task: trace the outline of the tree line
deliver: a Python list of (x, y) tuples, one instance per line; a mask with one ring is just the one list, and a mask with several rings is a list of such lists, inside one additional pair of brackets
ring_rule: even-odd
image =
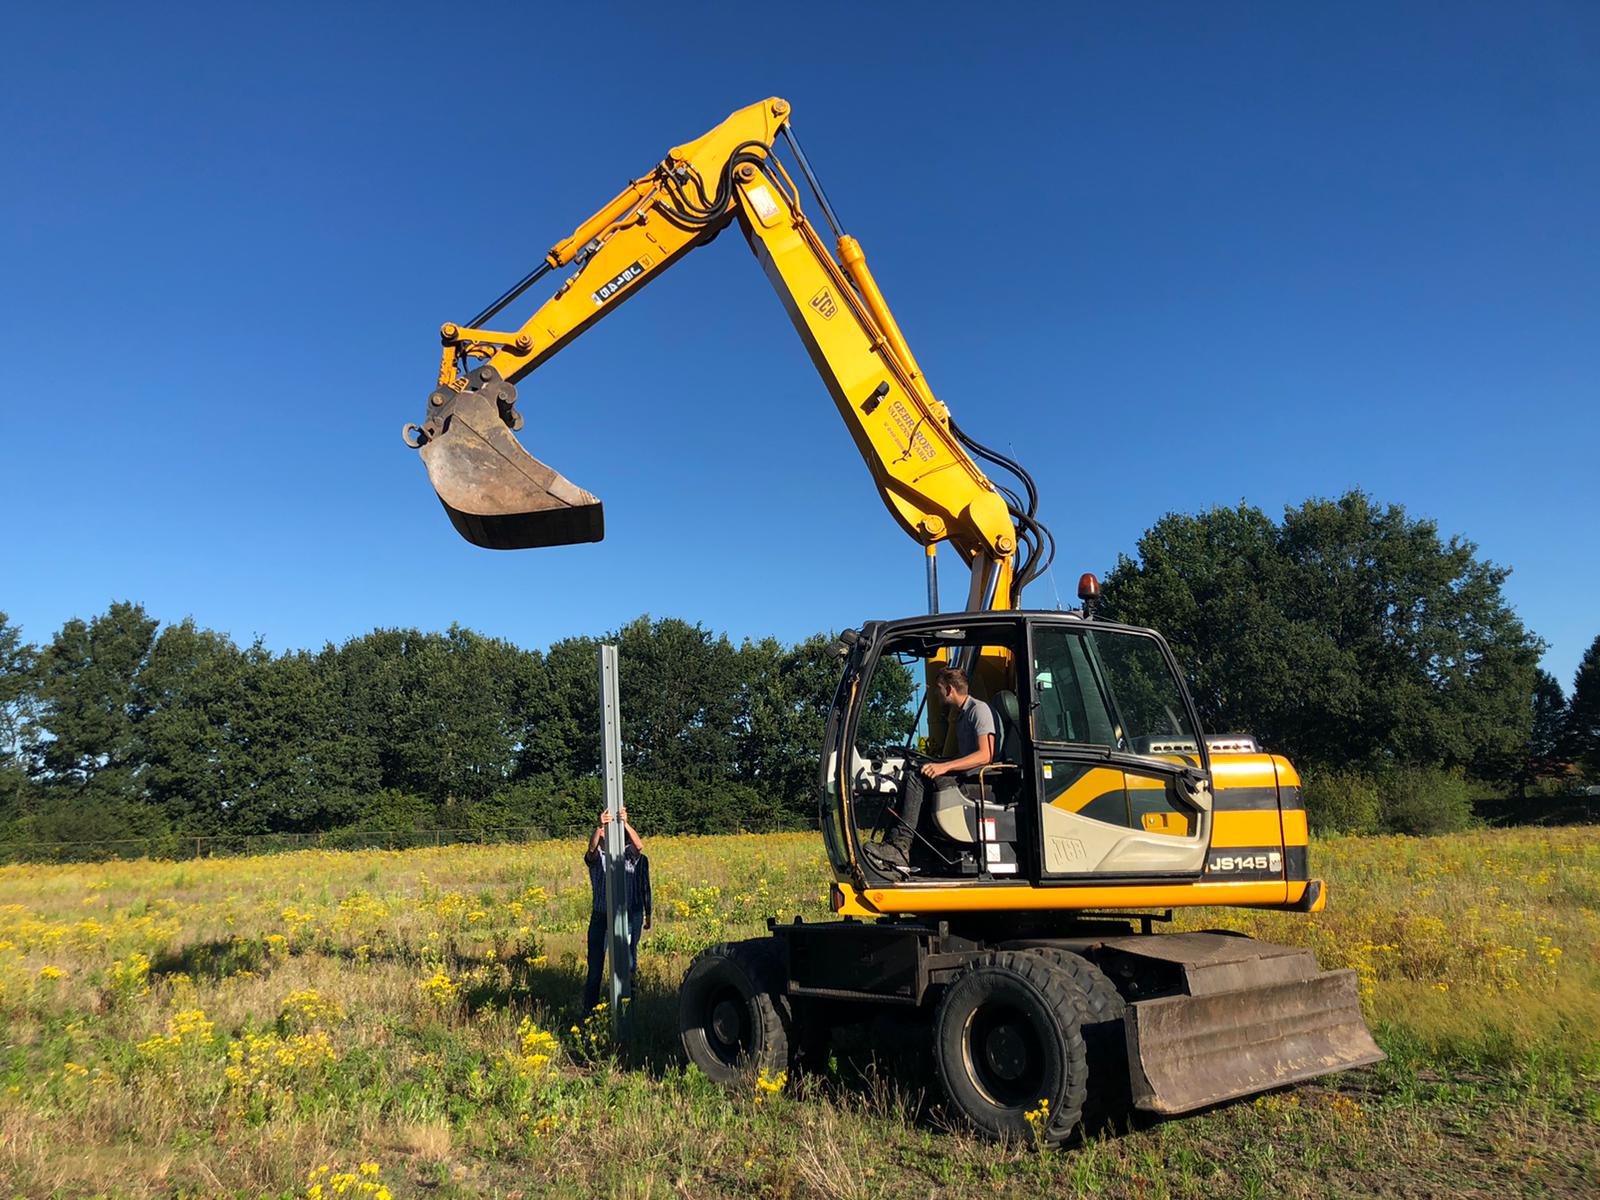
[[(596, 638), (568, 638), (543, 649), (527, 649), (456, 626), (444, 633), (384, 628), (320, 650), (274, 654), (258, 642), (245, 647), (190, 620), (163, 625), (136, 602), (117, 602), (96, 617), (67, 621), (44, 646), (34, 647), (0, 614), (0, 691), (6, 754), (0, 766), (0, 837), (12, 843), (317, 832), (343, 828), (406, 830), (535, 827), (562, 833), (591, 821), (600, 806)], [(815, 758), (840, 661), (823, 634), (789, 646), (770, 638), (738, 644), (683, 620), (640, 618), (604, 636), (619, 645), (625, 770), (631, 808), (655, 830), (703, 832), (805, 825), (815, 820)]]
[[(319, 650), (276, 653), (184, 620), (164, 625), (136, 602), (118, 602), (90, 619), (73, 619), (35, 646), (0, 612), (0, 842), (21, 843), (386, 829), (539, 827), (556, 834), (581, 828), (600, 806), (596, 638), (577, 637), (532, 650), (467, 630), (380, 629)], [(1379, 812), (1380, 802), (1427, 807), (1428, 779), (1466, 782), (1506, 790), (1600, 778), (1600, 637), (1584, 656), (1570, 696), (1536, 665), (1544, 645), (1518, 620), (1501, 591), (1508, 571), (1482, 560), (1470, 541), (1441, 537), (1435, 524), (1355, 492), (1287, 509), (1281, 522), (1249, 505), (1162, 517), (1104, 579), (1102, 615), (1161, 629), (1173, 646), (1209, 730), (1251, 732), (1325, 785), (1324, 826), (1413, 828), (1413, 820)], [(840, 666), (827, 633), (788, 646), (772, 638), (736, 643), (693, 622), (641, 617), (603, 637), (620, 645), (624, 757), (630, 808), (654, 830), (704, 832), (806, 825), (815, 821), (816, 754)], [(881, 697), (887, 722), (912, 695), (908, 673)]]

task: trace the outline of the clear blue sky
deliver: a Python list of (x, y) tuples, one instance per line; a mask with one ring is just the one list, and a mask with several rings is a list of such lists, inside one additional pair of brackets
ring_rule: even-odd
[(399, 430), (420, 415), (437, 363), (437, 325), (470, 317), (625, 181), (745, 103), (780, 94), (847, 227), (860, 239), (936, 391), (969, 430), (1030, 464), (1061, 546), (1055, 580), (1067, 598), (1080, 570), (1108, 568), (1160, 514), (1246, 500), (1267, 510), (1358, 486), (1469, 538), (1514, 573), (1506, 590), (1565, 687), (1600, 622), (1600, 134), (1600, 6), (1551, 4), (817, 4), (755, 12), (750, 5), (24, 5), (8, 12), (5, 184), (0, 190), (0, 343), (11, 378), (0, 492), (8, 516), (0, 601), (33, 640), (120, 597), (281, 649), (339, 640), (379, 625), (467, 625), (535, 647), (651, 612), (784, 639), (923, 606), (921, 554), (891, 523), (778, 303), (736, 231), (698, 253), (522, 385), (527, 446), (606, 501), (609, 538), (599, 545), (509, 555), (478, 551), (455, 536)]

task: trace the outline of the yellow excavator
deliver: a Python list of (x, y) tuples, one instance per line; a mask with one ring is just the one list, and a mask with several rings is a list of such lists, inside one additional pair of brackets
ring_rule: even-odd
[[(679, 146), (556, 245), (537, 267), (469, 323), (443, 325), (439, 379), (421, 423), (405, 427), (455, 528), (474, 545), (504, 550), (601, 540), (601, 501), (527, 453), (512, 434), (522, 427), (516, 384), (686, 255), (737, 221), (807, 348), (891, 515), (924, 550), (929, 613), (845, 631), (837, 645), (843, 664), (821, 748), (818, 782), (821, 827), (834, 873), (830, 922), (770, 922), (768, 937), (709, 947), (688, 968), (680, 994), (680, 1032), (687, 1059), (723, 1083), (754, 1069), (799, 1069), (825, 1058), (833, 1030), (889, 1015), (924, 1038), (952, 1109), (985, 1136), (1028, 1139), (1045, 1100), (1044, 1140), (1064, 1141), (1081, 1123), (1134, 1108), (1169, 1115), (1379, 1060), (1350, 971), (1321, 971), (1310, 951), (1221, 932), (1157, 933), (1176, 907), (1218, 905), (1320, 912), (1328, 890), (1309, 874), (1307, 823), (1294, 767), (1241, 734), (1205, 734), (1173, 653), (1157, 631), (1097, 619), (1098, 582), (1083, 575), (1076, 612), (1022, 610), (1021, 590), (1048, 567), (1054, 546), (1026, 470), (964, 432), (933, 393), (853, 238), (846, 234), (792, 131), (790, 105), (775, 97), (742, 109), (699, 139)], [(927, 762), (954, 754), (959, 695), (934, 684), (954, 669), (967, 679), (967, 699), (987, 708), (986, 763), (928, 781), (917, 804), (907, 803)], [(487, 325), (548, 273), (566, 276), (517, 330), (496, 332)], [(945, 542), (966, 568), (961, 610), (940, 612), (936, 551)], [(798, 174), (823, 217), (832, 249), (803, 209)], [(997, 485), (979, 463), (1011, 477)]]

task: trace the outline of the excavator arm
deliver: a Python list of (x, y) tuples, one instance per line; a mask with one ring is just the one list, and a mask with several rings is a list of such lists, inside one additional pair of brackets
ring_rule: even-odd
[[(445, 324), (439, 381), (423, 422), (406, 430), (456, 528), (472, 543), (493, 548), (518, 548), (601, 540), (604, 525), (600, 501), (527, 453), (511, 434), (523, 425), (515, 385), (686, 255), (736, 220), (781, 300), (848, 428), (888, 510), (909, 535), (929, 550), (947, 540), (972, 570), (967, 609), (1013, 608), (1022, 583), (1042, 569), (1048, 534), (1032, 515), (1037, 498), (1021, 469), (966, 437), (933, 395), (866, 264), (860, 245), (839, 226), (789, 127), (790, 105), (774, 97), (739, 111), (698, 140), (672, 149), (654, 171), (634, 181), (551, 250), (531, 274), (466, 325)], [(496, 332), (483, 326), (542, 277), (565, 269), (567, 277), (516, 331)], [(830, 225), (837, 257), (802, 210), (798, 187), (773, 150), (783, 137)], [(1019, 474), (1029, 498), (996, 488), (968, 450)]]

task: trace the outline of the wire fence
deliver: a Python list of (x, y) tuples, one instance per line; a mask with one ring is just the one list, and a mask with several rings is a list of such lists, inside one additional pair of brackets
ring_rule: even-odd
[(0, 863), (61, 863), (137, 859), (154, 859), (178, 861), (226, 857), (244, 857), (311, 849), (368, 850), (373, 849), (398, 850), (466, 844), (515, 844), (547, 840), (547, 832), (539, 826), (486, 829), (380, 830), (337, 830), (315, 833), (274, 833), (239, 835), (166, 835), (161, 837), (67, 842), (0, 843)]

